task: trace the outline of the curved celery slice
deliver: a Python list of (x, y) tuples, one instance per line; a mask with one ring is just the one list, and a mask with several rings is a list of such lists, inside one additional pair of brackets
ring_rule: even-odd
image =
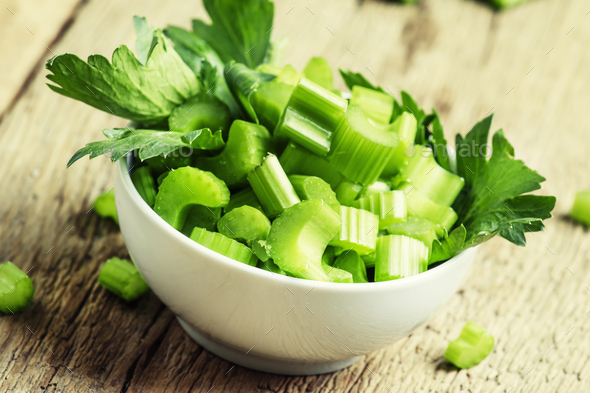
[(345, 179), (340, 182), (334, 191), (338, 200), (341, 204), (346, 206), (350, 206), (360, 193), (362, 190), (362, 185), (358, 183), (352, 182)]
[(573, 219), (585, 224), (590, 227), (590, 190), (585, 191), (581, 191), (576, 194), (573, 206), (571, 210), (570, 215)]
[(14, 314), (22, 311), (28, 306), (32, 299), (34, 294), (34, 287), (30, 278), (16, 266), (12, 262), (7, 262), (0, 264), (0, 311), (6, 314)]
[(300, 202), (299, 198), (275, 155), (270, 154), (263, 159), (261, 164), (248, 174), (247, 178), (268, 217), (273, 218), (282, 213), (284, 209)]
[(314, 154), (307, 149), (295, 143), (291, 142), (287, 146), (280, 157), (280, 162), (284, 170), (288, 175), (295, 174), (312, 176), (316, 176), (327, 182), (335, 192), (338, 185), (345, 180), (343, 175), (331, 165), (327, 159)]
[(334, 133), (329, 156), (330, 163), (349, 180), (358, 182), (364, 185), (370, 185), (378, 179), (395, 149), (399, 144), (399, 138), (397, 134), (382, 129), (371, 124), (367, 116), (359, 106), (350, 105), (344, 118)]
[(266, 239), (270, 230), (271, 224), (268, 218), (260, 211), (250, 206), (243, 206), (237, 208), (226, 214), (217, 222), (217, 228), (220, 233), (232, 239), (240, 241), (245, 241), (250, 247), (254, 241)]
[(187, 216), (181, 231), (185, 236), (189, 237), (195, 227), (198, 227), (206, 229), (210, 231), (215, 231), (217, 227), (217, 223), (221, 216), (222, 208), (211, 208), (200, 205), (192, 205), (189, 209)]
[(368, 283), (366, 267), (364, 262), (354, 250), (350, 251), (350, 252), (341, 254), (334, 263), (334, 267), (351, 273), (354, 283)]
[(174, 132), (187, 132), (204, 128), (208, 128), (214, 131), (219, 130), (228, 131), (230, 123), (230, 115), (228, 107), (219, 100), (212, 94), (208, 94), (201, 92), (185, 101), (184, 103), (178, 106), (172, 111), (168, 120), (169, 129)]
[(368, 186), (364, 187), (359, 195), (361, 198), (372, 195), (391, 191), (390, 185), (386, 182), (379, 180)]
[(328, 277), (330, 282), (341, 283), (354, 283), (353, 275), (349, 272), (330, 265), (322, 264), (322, 268)]
[(340, 206), (341, 225), (340, 230), (336, 236), (331, 240), (329, 244), (347, 250), (353, 250), (362, 255), (371, 253), (375, 251), (379, 221), (378, 217), (374, 214), (368, 211), (345, 206)]
[(159, 176), (172, 170), (182, 167), (189, 166), (191, 162), (191, 157), (187, 155), (188, 156), (181, 155), (179, 150), (176, 150), (169, 155), (165, 157), (159, 155), (145, 160), (145, 162), (153, 171), (153, 173)]
[(251, 248), (255, 255), (263, 262), (270, 260), (270, 256), (268, 254), (266, 242), (266, 240), (257, 240), (253, 242), (252, 243)]
[(128, 302), (135, 300), (149, 290), (149, 287), (135, 266), (128, 261), (114, 257), (107, 260), (101, 269), (98, 279), (100, 285)]
[(131, 179), (136, 189), (144, 201), (151, 207), (153, 207), (155, 203), (155, 197), (157, 192), (155, 183), (153, 177), (150, 172), (149, 168), (147, 166), (143, 166), (136, 169), (131, 175)]
[(102, 194), (96, 198), (93, 206), (96, 213), (100, 216), (104, 218), (112, 218), (118, 226), (118, 218), (116, 209), (115, 198), (114, 192), (109, 192)]
[(408, 212), (406, 197), (402, 191), (390, 191), (385, 193), (373, 194), (359, 199), (353, 202), (353, 207), (365, 210), (371, 212), (379, 217), (379, 230), (384, 229), (390, 225), (406, 221)]
[(464, 179), (444, 169), (437, 163), (431, 150), (427, 147), (423, 146), (419, 146), (414, 156), (409, 158), (408, 165), (403, 167), (393, 181), (394, 189), (397, 184), (402, 182), (406, 182), (410, 183), (414, 186), (425, 196), (439, 205), (450, 206), (464, 186)]
[(279, 123), (282, 115), (286, 107), (292, 93), (294, 86), (283, 83), (273, 81), (262, 83), (251, 95), (250, 101), (256, 113), (261, 124), (269, 130), (274, 130)]
[(167, 222), (176, 229), (180, 230), (184, 225), (186, 218), (191, 206), (196, 205), (201, 205), (212, 208), (225, 206), (229, 201), (230, 194), (224, 182), (219, 179), (210, 172), (203, 171), (196, 168), (187, 167), (177, 169), (169, 174), (163, 181), (156, 196), (154, 211), (159, 215)]
[(263, 159), (271, 149), (271, 136), (265, 127), (239, 120), (235, 120), (232, 124), (230, 128), (228, 140), (224, 149), (219, 155), (212, 157), (198, 157), (195, 165), (201, 169), (210, 171), (226, 183), (228, 187), (233, 189), (247, 185), (247, 176), (249, 172), (262, 162)]
[(396, 235), (402, 235), (414, 238), (423, 242), (430, 250), (432, 246), (433, 241), (437, 239), (436, 229), (436, 225), (424, 218), (409, 216), (405, 222), (391, 225), (385, 228), (389, 234)]
[(482, 327), (473, 322), (468, 322), (463, 328), (461, 334), (457, 339), (450, 342), (444, 355), (445, 359), (459, 368), (466, 369), (477, 365), (490, 354), (494, 347), (494, 337)]
[(253, 266), (257, 266), (258, 259), (248, 247), (219, 233), (214, 232), (210, 232), (202, 228), (194, 228), (190, 238), (194, 241), (211, 250), (242, 263)]
[(400, 140), (400, 143), (394, 151), (391, 157), (387, 163), (382, 173), (382, 176), (391, 176), (396, 174), (403, 166), (407, 165), (408, 160), (412, 153), (413, 142), (415, 138), (417, 130), (417, 122), (415, 116), (407, 112), (403, 112), (391, 125), (386, 129), (397, 134)]
[(256, 266), (257, 267), (264, 270), (270, 271), (270, 272), (275, 274), (286, 275), (286, 272), (285, 272), (276, 265), (272, 260), (272, 259), (269, 258), (265, 261), (259, 260)]
[(416, 275), (427, 270), (429, 254), (428, 248), (420, 241), (416, 239), (400, 235), (390, 235), (379, 237), (377, 241), (375, 268), (375, 281), (387, 281)]
[(299, 175), (290, 175), (288, 178), (300, 199), (303, 200), (318, 199), (322, 199), (338, 213), (340, 213), (340, 204), (337, 199), (335, 194), (327, 183), (319, 177)]
[(327, 155), (329, 150), (333, 131), (325, 128), (314, 122), (314, 120), (307, 117), (305, 113), (300, 112), (288, 106), (287, 106), (281, 120), (279, 133), (284, 136), (305, 147), (313, 153), (323, 156)]
[(269, 254), (276, 264), (283, 270), (292, 274), (297, 277), (320, 281), (330, 281), (322, 267), (322, 255), (328, 243), (336, 234), (340, 228), (341, 219), (323, 200), (307, 200), (299, 203), (285, 210), (282, 215), (273, 222), (267, 242)]
[(388, 94), (382, 92), (357, 85), (352, 87), (352, 97), (350, 100), (350, 105), (359, 105), (369, 117), (382, 124), (389, 124), (392, 116), (394, 97)]
[(247, 205), (255, 208), (261, 211), (263, 211), (262, 207), (253, 189), (249, 187), (231, 195), (230, 200), (228, 204), (224, 209), (224, 213), (226, 214), (236, 208)]
[(324, 58), (320, 57), (312, 57), (308, 62), (306, 66), (303, 71), (304, 76), (309, 80), (328, 90), (332, 91), (333, 87), (333, 79), (332, 70), (328, 62)]

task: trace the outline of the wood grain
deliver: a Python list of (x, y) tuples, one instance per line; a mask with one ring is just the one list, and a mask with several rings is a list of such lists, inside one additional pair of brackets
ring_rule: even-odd
[[(186, 336), (169, 311), (152, 294), (128, 306), (100, 288), (96, 280), (100, 265), (108, 256), (128, 256), (116, 225), (96, 217), (90, 209), (94, 196), (113, 187), (113, 168), (106, 158), (80, 162), (66, 172), (65, 163), (74, 151), (88, 141), (100, 139), (101, 128), (124, 125), (124, 121), (54, 94), (44, 86), (44, 69), (31, 56), (22, 62), (36, 70), (30, 82), (0, 123), (0, 171), (4, 176), (0, 203), (0, 260), (11, 260), (30, 274), (37, 290), (31, 307), (21, 315), (0, 317), (0, 391), (95, 392), (207, 391), (280, 392), (587, 392), (590, 375), (590, 337), (587, 319), (590, 278), (590, 232), (565, 218), (575, 191), (589, 185), (587, 156), (590, 139), (588, 119), (590, 17), (586, 1), (537, 0), (506, 13), (495, 13), (479, 3), (460, 0), (427, 0), (417, 6), (401, 7), (385, 2), (318, 1), (276, 1), (275, 37), (286, 36), (291, 40), (286, 60), (301, 69), (309, 55), (324, 55), (334, 66), (358, 70), (397, 94), (401, 88), (410, 92), (425, 106), (438, 109), (450, 139), (457, 132), (464, 133), (489, 111), (496, 113), (494, 128), (503, 127), (518, 156), (549, 179), (541, 193), (559, 196), (554, 218), (548, 222), (547, 232), (529, 235), (527, 248), (517, 248), (498, 238), (482, 247), (478, 260), (460, 292), (430, 322), (408, 338), (365, 357), (363, 361), (334, 374), (304, 377), (282, 377), (235, 367), (200, 348)], [(133, 46), (132, 14), (146, 15), (152, 25), (189, 24), (189, 17), (203, 17), (203, 8), (196, 2), (180, 2), (92, 0), (81, 5), (72, 25), (51, 48), (55, 53), (108, 54), (121, 42)], [(469, 319), (489, 328), (498, 341), (494, 352), (477, 368), (460, 371), (450, 368), (441, 360), (445, 348)], [(1, 36), (3, 49), (9, 37)]]

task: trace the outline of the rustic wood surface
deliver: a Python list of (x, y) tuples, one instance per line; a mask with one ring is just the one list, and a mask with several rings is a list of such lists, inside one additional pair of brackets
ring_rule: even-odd
[[(546, 232), (528, 236), (529, 246), (521, 249), (497, 238), (485, 245), (463, 287), (433, 319), (408, 338), (364, 358), (361, 362), (334, 374), (303, 377), (277, 376), (236, 367), (204, 350), (186, 336), (172, 315), (152, 293), (130, 306), (100, 288), (96, 279), (101, 263), (110, 256), (128, 256), (117, 226), (88, 212), (96, 195), (112, 187), (114, 168), (106, 158), (80, 162), (66, 172), (65, 163), (74, 151), (88, 141), (100, 139), (102, 127), (121, 126), (126, 122), (53, 93), (44, 85), (46, 72), (39, 58), (51, 56), (45, 45), (54, 53), (109, 54), (121, 43), (134, 45), (132, 14), (146, 15), (152, 25), (178, 24), (188, 26), (190, 17), (204, 17), (203, 9), (199, 1), (114, 0), (90, 1), (62, 0), (58, 2), (2, 2), (9, 9), (0, 10), (0, 173), (4, 176), (0, 193), (0, 261), (11, 260), (30, 275), (37, 289), (33, 302), (24, 314), (0, 317), (0, 391), (31, 392), (149, 392), (153, 391), (204, 392), (447, 392), (588, 392), (590, 373), (589, 299), (590, 295), (590, 232), (566, 218), (575, 190), (590, 187), (588, 156), (590, 139), (588, 115), (590, 83), (590, 5), (584, 0), (538, 0), (504, 13), (496, 13), (480, 3), (464, 0), (426, 0), (418, 6), (402, 7), (378, 1), (277, 1), (274, 37), (290, 37), (286, 60), (300, 69), (310, 55), (324, 55), (334, 66), (358, 70), (393, 91), (408, 90), (423, 106), (436, 108), (442, 116), (448, 137), (467, 130), (488, 112), (495, 112), (494, 128), (504, 128), (519, 157), (548, 178), (541, 193), (559, 196), (558, 204)], [(493, 353), (480, 366), (462, 372), (446, 366), (441, 357), (447, 344), (468, 320), (475, 320), (492, 331), (498, 342)]]

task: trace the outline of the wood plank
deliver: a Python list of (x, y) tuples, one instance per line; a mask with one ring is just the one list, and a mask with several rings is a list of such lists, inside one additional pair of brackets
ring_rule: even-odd
[[(66, 171), (65, 164), (70, 155), (87, 141), (99, 139), (102, 127), (122, 125), (126, 122), (54, 94), (43, 85), (45, 73), (40, 66), (27, 89), (0, 125), (0, 172), (5, 175), (0, 212), (0, 260), (11, 260), (30, 274), (38, 290), (32, 305), (23, 315), (0, 317), (0, 391), (52, 391), (137, 392), (145, 391), (378, 392), (472, 391), (477, 392), (559, 392), (587, 391), (590, 370), (586, 291), (590, 281), (588, 232), (564, 218), (575, 190), (587, 184), (587, 145), (590, 139), (586, 117), (590, 56), (585, 49), (590, 37), (586, 1), (539, 0), (500, 15), (477, 3), (459, 0), (427, 1), (416, 7), (398, 7), (385, 2), (330, 1), (302, 3), (277, 1), (274, 35), (291, 39), (286, 59), (300, 69), (310, 55), (323, 55), (335, 66), (358, 70), (395, 92), (403, 89), (411, 92), (425, 107), (433, 106), (441, 113), (449, 139), (456, 132), (464, 133), (493, 107), (495, 128), (503, 127), (518, 155), (548, 178), (543, 193), (559, 196), (555, 219), (549, 221), (547, 232), (529, 236), (529, 246), (522, 250), (498, 238), (482, 247), (479, 258), (463, 288), (428, 324), (409, 337), (368, 357), (347, 369), (327, 376), (285, 377), (256, 372), (232, 365), (203, 350), (185, 335), (169, 311), (152, 294), (129, 306), (99, 288), (96, 279), (101, 262), (113, 255), (128, 256), (116, 226), (88, 212), (95, 195), (112, 187), (113, 166), (105, 159), (85, 160)], [(69, 30), (52, 49), (55, 53), (110, 54), (119, 43), (134, 44), (131, 14), (146, 15), (154, 26), (169, 23), (188, 25), (189, 16), (202, 17), (203, 7), (194, 2), (127, 1), (86, 2)], [(495, 351), (481, 366), (459, 372), (445, 366), (441, 358), (448, 341), (456, 337), (467, 320), (475, 320), (490, 329), (498, 341)]]

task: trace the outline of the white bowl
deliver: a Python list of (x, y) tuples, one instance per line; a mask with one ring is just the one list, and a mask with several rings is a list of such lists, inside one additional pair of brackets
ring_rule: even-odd
[(468, 272), (477, 252), (476, 248), (468, 249), (440, 266), (419, 275), (394, 281), (360, 284), (325, 283), (294, 278), (276, 274), (240, 263), (210, 250), (191, 240), (171, 227), (142, 200), (131, 181), (125, 160), (120, 160), (116, 176), (116, 202), (120, 227), (126, 245), (138, 268), (155, 294), (176, 314), (181, 325), (190, 336), (206, 349), (235, 364), (267, 372), (294, 375), (305, 375), (332, 372), (351, 365), (367, 353), (383, 348), (408, 335), (428, 320), (455, 293)]

